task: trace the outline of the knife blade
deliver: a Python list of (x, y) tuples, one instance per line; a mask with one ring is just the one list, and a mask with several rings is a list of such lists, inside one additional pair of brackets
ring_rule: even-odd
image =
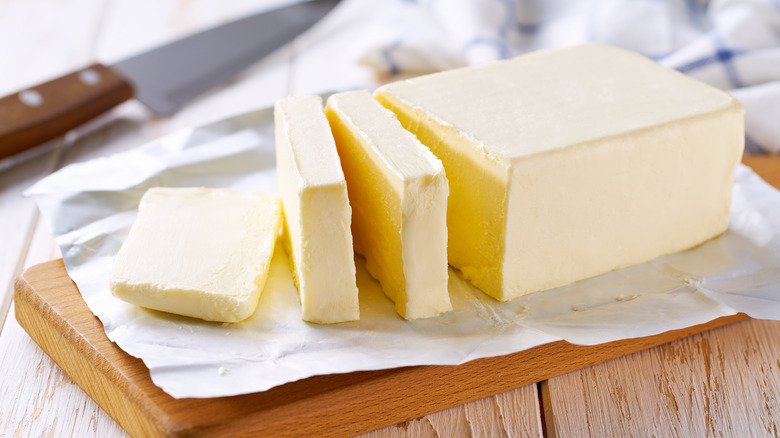
[(243, 70), (298, 36), (324, 17), (338, 4), (339, 0), (313, 0), (260, 13), (194, 34), (107, 66), (98, 63), (22, 91), (0, 98), (0, 160), (59, 136), (129, 99), (136, 98), (155, 114), (162, 116), (171, 114), (200, 94), (230, 79)]

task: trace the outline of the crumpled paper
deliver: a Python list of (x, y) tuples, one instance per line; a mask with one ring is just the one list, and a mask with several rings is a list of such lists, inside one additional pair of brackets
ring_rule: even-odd
[(140, 308), (115, 298), (107, 288), (114, 257), (134, 221), (139, 199), (152, 186), (190, 186), (223, 187), (239, 190), (276, 191), (272, 109), (262, 109), (201, 127), (184, 130), (122, 154), (69, 166), (36, 183), (26, 194), (33, 195), (63, 254), (65, 265), (91, 311), (103, 322), (107, 336), (129, 354), (142, 359), (150, 371), (153, 382), (174, 397), (216, 397), (263, 391), (278, 385), (315, 375), (428, 364), (459, 364), (482, 357), (507, 354), (562, 339), (579, 344), (597, 344), (626, 338), (641, 337), (698, 324), (741, 311), (755, 318), (780, 319), (780, 194), (743, 165), (737, 170), (729, 232), (697, 248), (563, 287), (500, 304), (468, 284), (457, 271), (450, 270), (449, 285), (454, 311), (435, 318), (408, 322), (397, 316), (393, 305), (365, 270), (363, 258), (356, 257), (361, 321), (332, 325), (309, 324), (300, 320), (300, 305), (283, 250), (277, 247), (271, 266), (271, 272), (255, 315), (242, 323), (228, 324), (210, 323)]

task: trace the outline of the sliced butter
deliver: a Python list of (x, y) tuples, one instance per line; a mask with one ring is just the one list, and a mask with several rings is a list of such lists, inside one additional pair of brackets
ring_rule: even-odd
[(284, 241), (291, 263), (291, 268), (301, 300), (303, 320), (318, 323), (336, 323), (360, 319), (352, 235), (350, 230), (351, 214), (346, 184), (328, 122), (323, 112), (321, 98), (317, 96), (299, 96), (280, 100), (275, 107), (275, 125), (278, 184), (284, 207), (285, 223)]
[(188, 188), (152, 188), (146, 192), (140, 203), (137, 218), (117, 255), (110, 279), (110, 288), (113, 294), (122, 300), (144, 307), (211, 321), (234, 322), (246, 319), (254, 313), (268, 274), (270, 263), (281, 222), (281, 203), (276, 195), (260, 193), (245, 193), (222, 189)]
[(333, 95), (327, 100), (326, 113), (333, 132), (347, 182), (350, 202), (353, 208), (353, 229), (356, 250), (365, 256), (368, 272), (379, 280), (387, 296), (394, 301), (397, 312), (406, 319), (416, 319), (434, 316), (452, 309), (446, 284), (448, 280), (446, 214), (448, 191), (447, 179), (441, 162), (410, 133), (403, 128), (393, 114), (381, 106), (366, 90)]
[(449, 261), (473, 283), (498, 300), (507, 300), (536, 291), (553, 288), (695, 246), (726, 231), (734, 171), (743, 151), (743, 106), (731, 96), (631, 52), (596, 44), (546, 51), (492, 64), (444, 72), (385, 85), (374, 94), (386, 106), (442, 160), (450, 182), (449, 218)]

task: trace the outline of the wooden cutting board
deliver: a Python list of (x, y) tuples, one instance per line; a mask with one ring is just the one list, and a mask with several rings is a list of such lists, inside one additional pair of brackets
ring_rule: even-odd
[[(130, 434), (136, 436), (175, 436), (190, 435), (217, 436), (240, 433), (261, 436), (349, 436), (385, 427), (563, 374), (746, 318), (742, 314), (717, 319), (708, 323), (649, 337), (618, 341), (594, 346), (581, 346), (559, 341), (509, 355), (475, 360), (459, 366), (418, 366), (376, 371), (320, 376), (286, 384), (261, 393), (208, 399), (174, 399), (152, 384), (148, 370), (141, 360), (131, 357), (107, 339), (100, 322), (87, 308), (76, 286), (68, 276), (61, 259), (31, 267), (17, 279), (15, 286), (15, 312), (20, 324), (41, 347), (71, 378)], [(780, 157), (746, 157), (744, 161), (776, 187), (780, 186)]]

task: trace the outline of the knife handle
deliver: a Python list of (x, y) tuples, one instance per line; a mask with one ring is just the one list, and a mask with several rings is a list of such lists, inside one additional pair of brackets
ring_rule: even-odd
[(88, 67), (16, 93), (0, 98), (0, 159), (7, 157), (57, 137), (133, 97), (134, 92), (131, 84), (109, 67), (96, 63)]

